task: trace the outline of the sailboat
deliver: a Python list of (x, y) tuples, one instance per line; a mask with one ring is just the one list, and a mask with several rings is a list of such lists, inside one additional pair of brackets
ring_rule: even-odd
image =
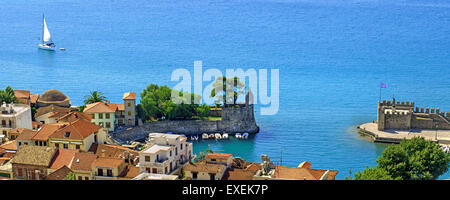
[(55, 51), (56, 46), (51, 39), (51, 35), (49, 31), (45, 20), (45, 16), (43, 14), (43, 30), (42, 39), (42, 43), (38, 45), (39, 48), (45, 50)]

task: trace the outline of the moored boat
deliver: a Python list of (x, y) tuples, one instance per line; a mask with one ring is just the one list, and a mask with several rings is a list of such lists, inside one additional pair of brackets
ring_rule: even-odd
[(212, 132), (210, 135), (209, 133), (209, 138), (212, 139), (216, 138), (215, 137), (215, 136)]
[(247, 139), (249, 135), (248, 133), (244, 133), (242, 136), (242, 139)]
[(222, 137), (220, 133), (216, 133), (214, 134), (216, 139), (222, 139)]
[(202, 139), (209, 139), (209, 137), (207, 133), (203, 133), (202, 135)]
[(229, 139), (229, 137), (228, 133), (224, 133), (222, 136), (222, 139)]
[(240, 133), (236, 133), (235, 136), (238, 140), (239, 139), (242, 137)]

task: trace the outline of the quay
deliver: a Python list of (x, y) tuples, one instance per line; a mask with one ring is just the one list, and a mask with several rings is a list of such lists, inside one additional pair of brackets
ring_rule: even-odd
[(439, 144), (450, 145), (450, 130), (442, 130), (420, 129), (400, 130), (392, 129), (378, 130), (377, 123), (371, 123), (366, 123), (361, 125), (357, 127), (359, 133), (363, 135), (368, 136), (375, 142), (384, 143), (399, 143), (403, 139), (411, 139), (415, 137), (422, 137), (427, 140), (430, 140)]

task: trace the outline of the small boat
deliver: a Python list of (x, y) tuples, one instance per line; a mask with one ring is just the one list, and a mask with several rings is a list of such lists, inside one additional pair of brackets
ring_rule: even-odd
[(190, 140), (192, 141), (195, 141), (195, 139), (196, 141), (195, 136), (190, 136)]
[(211, 133), (210, 135), (209, 133), (209, 138), (212, 139), (216, 138), (215, 137), (215, 135)]
[(222, 139), (228, 139), (229, 137), (228, 133), (224, 133), (222, 136)]
[(240, 133), (236, 133), (235, 136), (236, 138), (240, 139), (242, 137)]
[(247, 139), (249, 135), (248, 133), (244, 133), (242, 136), (242, 139)]
[(222, 139), (222, 137), (220, 133), (215, 133), (215, 138), (218, 139)]
[(67, 49), (63, 48), (60, 48), (61, 51), (65, 51)]
[(55, 51), (56, 46), (53, 42), (51, 38), (51, 35), (49, 31), (45, 20), (45, 16), (43, 14), (43, 26), (42, 43), (40, 44), (38, 44), (38, 48), (40, 49), (52, 51)]
[(197, 141), (199, 138), (197, 134), (195, 137), (194, 135), (194, 139)]
[(209, 139), (209, 137), (207, 133), (203, 133), (202, 135), (202, 139)]

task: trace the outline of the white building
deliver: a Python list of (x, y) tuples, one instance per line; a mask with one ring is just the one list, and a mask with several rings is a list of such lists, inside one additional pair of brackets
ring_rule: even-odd
[(0, 108), (0, 138), (5, 137), (3, 138), (7, 138), (8, 136), (9, 131), (16, 128), (21, 128), (32, 129), (32, 121), (31, 110), (29, 106), (28, 105), (20, 104), (7, 104), (3, 102), (3, 103)]
[(139, 153), (139, 162), (138, 166), (140, 169), (140, 173), (167, 174), (169, 174), (185, 164), (193, 158), (193, 147), (192, 143), (187, 142), (187, 138), (182, 135), (169, 134), (157, 133), (150, 133), (147, 143), (148, 147)]

